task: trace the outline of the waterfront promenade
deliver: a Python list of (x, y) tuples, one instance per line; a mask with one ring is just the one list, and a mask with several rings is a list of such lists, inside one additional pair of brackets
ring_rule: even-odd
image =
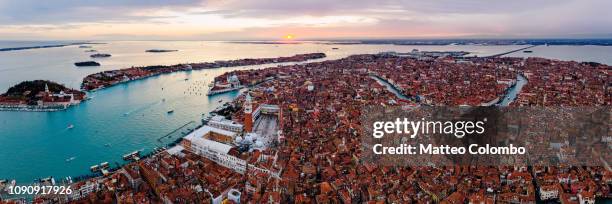
[(233, 60), (198, 63), (180, 64), (168, 66), (157, 66), (135, 67), (116, 70), (106, 71), (89, 75), (83, 79), (81, 88), (86, 91), (94, 91), (118, 84), (141, 79), (162, 74), (185, 71), (230, 67), (256, 65), (281, 63), (296, 62), (302, 62), (310, 60), (319, 59), (326, 57), (325, 53), (310, 53), (308, 54), (300, 54), (288, 57), (266, 58), (250, 58)]

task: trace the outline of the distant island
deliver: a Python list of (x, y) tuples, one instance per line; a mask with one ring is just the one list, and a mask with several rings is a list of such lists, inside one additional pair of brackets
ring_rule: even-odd
[(109, 57), (113, 56), (110, 54), (100, 53), (96, 53), (98, 54), (93, 54), (89, 56), (92, 58), (103, 58)]
[(147, 52), (156, 53), (169, 52), (175, 52), (179, 50), (162, 49), (151, 49), (149, 50), (144, 51)]
[(307, 54), (300, 54), (288, 57), (264, 58), (247, 58), (243, 59), (209, 62), (200, 63), (182, 64), (166, 66), (157, 66), (135, 67), (117, 70), (113, 70), (101, 72), (89, 75), (84, 78), (80, 89), (87, 91), (100, 89), (124, 82), (136, 80), (156, 75), (181, 71), (227, 67), (255, 65), (275, 63), (294, 62), (301, 62), (313, 59), (319, 59), (327, 56), (323, 53), (309, 53)]
[(33, 81), (26, 81), (9, 88), (8, 91), (0, 96), (0, 110), (9, 111), (54, 111), (63, 110), (73, 105), (79, 104), (83, 100), (87, 99), (86, 93), (81, 91), (68, 88), (60, 84), (51, 81), (41, 80), (35, 80)]
[(0, 52), (7, 51), (14, 51), (23, 50), (34, 49), (49, 48), (53, 48), (69, 46), (76, 45), (82, 45), (101, 44), (105, 44), (103, 43), (96, 43), (84, 42), (80, 42), (78, 43), (70, 43), (64, 44), (46, 45), (32, 46), (16, 47), (4, 48), (0, 48)]
[(84, 66), (99, 66), (101, 65), (97, 62), (93, 61), (85, 61), (83, 62), (78, 62), (74, 63), (76, 67), (77, 66), (79, 67)]
[(319, 44), (336, 45), (372, 44), (379, 45), (414, 45), (418, 46), (425, 45), (438, 45), (442, 46), (447, 45), (525, 45), (569, 45), (574, 46), (587, 45), (612, 46), (612, 39), (370, 39), (364, 40), (356, 39), (354, 40), (338, 40), (319, 42)]

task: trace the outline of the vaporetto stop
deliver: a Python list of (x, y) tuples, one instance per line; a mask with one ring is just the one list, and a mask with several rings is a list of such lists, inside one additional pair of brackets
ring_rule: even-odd
[(417, 152), (417, 146), (410, 145), (406, 144), (402, 144), (399, 146), (394, 146), (388, 147), (381, 144), (376, 144), (371, 148), (375, 154), (388, 154), (393, 155), (400, 154), (406, 154), (410, 155), (417, 154), (449, 155), (458, 154), (466, 154), (466, 152), (470, 154), (479, 155), (510, 155), (525, 154), (527, 150), (523, 147), (518, 147), (511, 144), (508, 146), (490, 146), (488, 143), (484, 146), (480, 146), (477, 144), (472, 144), (467, 147), (455, 147), (447, 145), (443, 145), (435, 146), (431, 144), (419, 144)]

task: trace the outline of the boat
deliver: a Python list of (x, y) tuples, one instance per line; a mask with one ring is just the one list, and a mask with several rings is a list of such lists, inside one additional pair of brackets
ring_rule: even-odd
[(171, 110), (167, 111), (168, 114), (170, 114), (174, 112), (174, 110)]
[(74, 127), (74, 125), (73, 124), (69, 124), (67, 127), (67, 129), (73, 129)]
[(111, 57), (111, 54), (96, 53), (98, 54), (94, 54), (90, 55), (90, 57), (95, 58), (100, 58)]
[(104, 169), (109, 167), (109, 163), (108, 162), (104, 162), (100, 164), (101, 169)]
[(90, 167), (90, 170), (93, 172), (95, 172), (99, 170), (99, 166), (98, 165), (94, 165)]
[(51, 177), (44, 178), (40, 178), (37, 183), (40, 185), (46, 186), (49, 185), (55, 185), (55, 178), (54, 180), (53, 176), (49, 176)]
[(202, 123), (204, 124), (208, 124), (208, 123), (212, 118), (214, 116), (210, 115), (208, 116), (207, 116), (203, 118), (202, 119)]
[(110, 147), (112, 145), (109, 143), (107, 143), (103, 146)]
[(97, 62), (93, 61), (86, 61), (82, 62), (78, 62), (74, 63), (74, 65), (79, 67), (84, 66), (99, 66), (101, 65)]
[(14, 180), (9, 181), (8, 179), (1, 179), (0, 182), (0, 193), (2, 193), (4, 191), (8, 191), (13, 187), (16, 185), (16, 181)]
[(138, 158), (140, 151), (141, 150), (139, 150), (123, 155), (123, 159), (126, 160), (130, 160), (136, 158)]
[(72, 177), (70, 176), (66, 177), (65, 176), (64, 180), (66, 183), (71, 184), (73, 183)]
[(69, 162), (70, 162), (74, 160), (75, 159), (77, 158), (75, 157), (71, 157), (69, 158), (64, 161)]
[(340, 48), (335, 47), (331, 48), (334, 50), (338, 50)]
[(157, 147), (155, 148), (154, 148), (153, 152), (156, 153), (162, 152), (163, 151), (167, 149), (164, 147)]
[(533, 53), (533, 51), (529, 50), (524, 50), (523, 53)]

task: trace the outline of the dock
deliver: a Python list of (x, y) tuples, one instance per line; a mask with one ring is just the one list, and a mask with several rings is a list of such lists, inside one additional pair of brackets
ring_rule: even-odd
[(135, 160), (135, 161), (139, 160), (140, 152), (142, 151), (139, 150), (123, 155), (122, 159), (127, 161), (131, 160)]
[(157, 141), (161, 143), (162, 142), (161, 140), (167, 137), (169, 137), (176, 132), (185, 127), (195, 122), (196, 121), (191, 121), (181, 126), (167, 134), (163, 136), (158, 138)]
[(539, 45), (533, 45), (526, 47), (514, 50), (513, 50), (506, 52), (493, 55), (484, 57), (482, 58), (494, 58), (509, 54), (517, 52), (528, 49), (538, 46)]

